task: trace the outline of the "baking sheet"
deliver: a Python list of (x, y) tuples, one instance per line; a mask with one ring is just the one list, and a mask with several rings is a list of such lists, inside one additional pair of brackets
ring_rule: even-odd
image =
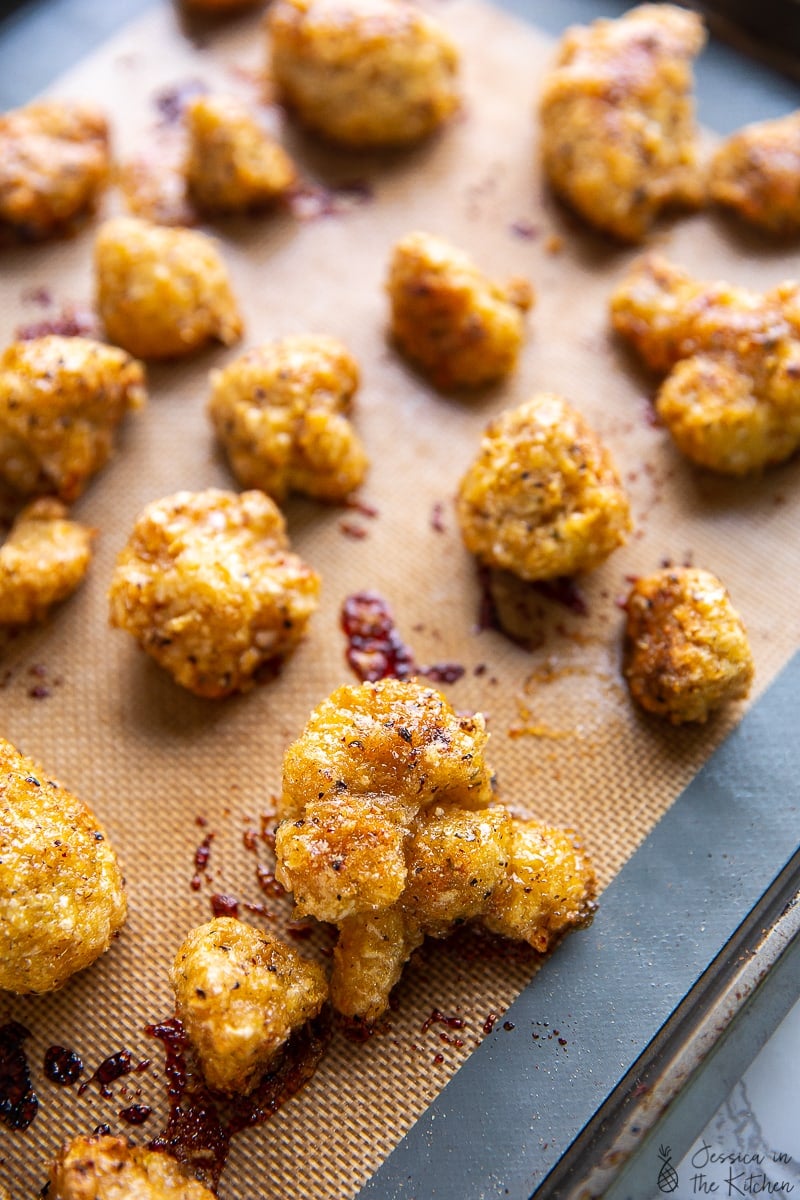
[[(457, 660), (469, 668), (463, 680), (445, 689), (457, 707), (488, 711), (501, 795), (511, 805), (550, 821), (579, 825), (607, 884), (736, 720), (733, 712), (699, 730), (668, 730), (632, 711), (619, 676), (620, 597), (627, 575), (689, 557), (723, 577), (748, 623), (762, 689), (798, 643), (798, 619), (790, 585), (798, 570), (796, 462), (743, 485), (700, 475), (683, 463), (647, 417), (653, 383), (608, 336), (604, 300), (631, 255), (578, 230), (546, 198), (536, 173), (532, 103), (552, 44), (535, 30), (474, 0), (454, 0), (435, 9), (463, 47), (466, 97), (465, 116), (429, 146), (390, 160), (333, 157), (286, 131), (305, 173), (335, 184), (369, 180), (373, 198), (336, 215), (305, 222), (279, 216), (218, 227), (248, 326), (245, 343), (315, 329), (342, 336), (363, 365), (357, 422), (374, 464), (364, 494), (380, 511), (374, 520), (346, 513), (368, 532), (361, 541), (342, 534), (342, 513), (298, 500), (286, 508), (294, 545), (324, 576), (323, 605), (304, 644), (277, 681), (245, 697), (215, 704), (185, 696), (121, 634), (107, 630), (105, 593), (115, 556), (143, 504), (180, 487), (233, 486), (213, 447), (204, 412), (208, 369), (237, 355), (236, 349), (150, 370), (151, 406), (128, 421), (117, 458), (75, 509), (102, 532), (90, 581), (46, 628), (13, 641), (3, 651), (2, 732), (97, 807), (127, 867), (132, 917), (113, 952), (56, 996), (8, 1000), (3, 1009), (30, 1027), (33, 1065), (52, 1041), (76, 1047), (90, 1068), (122, 1044), (159, 1062), (142, 1026), (172, 1009), (165, 969), (187, 929), (209, 918), (210, 890), (259, 901), (254, 855), (243, 847), (243, 831), (268, 809), (279, 783), (281, 755), (314, 704), (347, 677), (337, 611), (346, 594), (370, 586), (384, 593), (420, 662)], [(480, 598), (472, 564), (460, 546), (450, 498), (490, 416), (539, 389), (563, 391), (589, 418), (614, 450), (633, 501), (637, 533), (584, 587), (588, 617), (542, 601), (534, 618), (543, 645), (530, 655), (492, 632), (474, 633)], [(532, 956), (472, 961), (462, 951), (434, 945), (407, 968), (389, 1034), (358, 1047), (338, 1036), (315, 1079), (266, 1127), (237, 1139), (220, 1195), (352, 1195), (479, 1041), (489, 1011), (501, 1011), (532, 976)], [(539, 297), (520, 371), (508, 384), (471, 401), (439, 397), (401, 363), (386, 342), (383, 278), (392, 241), (417, 226), (450, 237), (494, 276), (529, 273)], [(59, 81), (56, 94), (97, 98), (113, 113), (116, 147), (123, 156), (158, 143), (154, 98), (160, 90), (195, 78), (254, 98), (264, 47), (254, 19), (240, 21), (191, 42), (171, 10), (157, 8)], [(765, 287), (798, 271), (798, 253), (772, 249), (713, 217), (697, 216), (658, 236), (674, 258), (701, 273)], [(42, 314), (22, 294), (45, 284), (60, 301), (89, 298), (91, 230), (69, 242), (4, 252), (0, 282), (0, 337)], [(115, 1117), (125, 1101), (56, 1090), (37, 1073), (43, 1111), (25, 1136), (5, 1134), (1, 1179), (20, 1189), (40, 1178), (60, 1136), (89, 1130), (102, 1121), (129, 1132)], [(420, 1026), (434, 1006), (466, 1019), (465, 1047), (446, 1046)], [(192, 892), (193, 850), (208, 830), (215, 832), (208, 888)], [(142, 1102), (154, 1103), (164, 1089), (144, 1074)], [(434, 529), (433, 506), (442, 504), (445, 532)], [(278, 929), (288, 912), (272, 901)]]

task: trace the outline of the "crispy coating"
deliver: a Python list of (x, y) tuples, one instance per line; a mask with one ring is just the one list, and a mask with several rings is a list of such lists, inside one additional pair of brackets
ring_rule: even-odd
[(609, 453), (576, 410), (558, 395), (542, 393), (514, 410), (509, 410), (487, 427), (477, 457), (461, 481), (457, 502), (457, 513), (465, 546), (486, 565), (507, 570), (525, 580), (545, 580), (593, 569), (624, 541), (631, 526), (629, 503)]
[(479, 922), (505, 936), (524, 939), (541, 951), (565, 929), (585, 923), (591, 916), (595, 891), (594, 874), (569, 834), (513, 818), (504, 808), (494, 807), (491, 774), (483, 753), (487, 735), (482, 716), (458, 717), (441, 694), (414, 681), (386, 680), (338, 689), (314, 711), (300, 739), (286, 751), (276, 844), (276, 877), (293, 892), (297, 913), (336, 923), (340, 927), (331, 980), (331, 1000), (340, 1013), (372, 1023), (383, 1014), (407, 959), (426, 936), (444, 937), (465, 921)]
[(176, 1160), (167, 1153), (129, 1145), (127, 1138), (110, 1136), (80, 1136), (63, 1144), (57, 1157), (50, 1167), (50, 1200), (215, 1200), (214, 1193), (197, 1181), (190, 1178)]
[(258, 667), (289, 655), (301, 638), (317, 603), (320, 579), (298, 556), (290, 552), (284, 519), (274, 503), (260, 491), (237, 494), (212, 488), (200, 493), (181, 492), (149, 504), (137, 519), (130, 540), (118, 559), (109, 594), (112, 626), (129, 630), (142, 647), (182, 685), (199, 696), (216, 698), (252, 688)]
[(240, 484), (261, 489), (280, 502), (290, 491), (302, 492), (325, 501), (342, 501), (362, 483), (368, 464), (366, 454), (348, 418), (358, 384), (358, 363), (335, 338), (319, 335), (293, 336), (257, 347), (224, 368), (211, 374), (212, 392), (208, 413)]
[(109, 170), (108, 128), (104, 114), (91, 105), (63, 100), (38, 102), (0, 115), (0, 226), (6, 225), (25, 238), (45, 238), (65, 232), (74, 218), (93, 210), (107, 182)]
[(635, 263), (610, 300), (613, 327), (626, 338), (653, 369), (669, 373), (656, 398), (656, 410), (681, 451), (695, 463), (725, 474), (742, 475), (785, 460), (800, 446), (800, 286), (790, 281), (762, 294), (721, 282), (700, 282), (658, 255), (649, 255)]
[(0, 357), (0, 478), (18, 495), (53, 493), (68, 504), (82, 494), (89, 479), (106, 463), (112, 451), (114, 434), (128, 409), (141, 406), (146, 396), (143, 368), (125, 352), (87, 338), (50, 335), (9, 345)]
[(701, 205), (705, 195), (698, 163), (691, 63), (706, 41), (701, 17), (670, 4), (652, 4), (635, 8), (617, 20), (603, 19), (567, 30), (554, 67), (545, 80), (541, 100), (541, 149), (545, 171), (554, 190), (592, 225), (625, 241), (641, 241), (665, 207)]
[(456, 76), (459, 61), (455, 47), (438, 22), (404, 0), (275, 0), (268, 13), (273, 73), (283, 95), (305, 125), (328, 139), (355, 148), (400, 146), (421, 140), (438, 128), (459, 106)]
[(297, 173), (291, 159), (281, 145), (266, 133), (246, 105), (234, 97), (222, 95), (201, 95), (190, 101), (186, 111), (189, 145), (186, 167), (186, 176), (189, 193), (201, 211), (212, 213), (242, 212), (267, 205), (286, 193), (296, 183)]
[(709, 193), (716, 202), (735, 211), (744, 220), (770, 233), (782, 236), (800, 232), (800, 109), (779, 119), (751, 124), (740, 130), (722, 143), (712, 158), (709, 175)]
[(755, 670), (744, 624), (732, 605), (727, 590), (711, 572), (693, 568), (668, 568), (637, 580), (628, 596), (624, 671), (632, 696), (648, 711), (668, 718), (672, 723), (705, 722), (710, 712), (729, 702), (747, 697)]
[(438, 388), (478, 387), (494, 381), (514, 370), (525, 333), (524, 313), (533, 305), (533, 293), (528, 282), (516, 276), (503, 287), (486, 279), (466, 254), (433, 235), (418, 232), (407, 235), (394, 246), (387, 285), (391, 307), (391, 332), (402, 351), (428, 374)]
[(243, 327), (224, 263), (213, 240), (199, 232), (182, 228), (164, 228), (135, 217), (122, 217), (106, 222), (99, 231), (95, 246), (95, 265), (98, 309), (110, 339), (139, 357), (158, 359), (189, 355), (213, 339), (230, 346), (240, 338)]
[(80, 523), (67, 519), (67, 510), (58, 500), (42, 498), (27, 506), (17, 517), (0, 551), (0, 625), (21, 626), (43, 620), (52, 606), (68, 598), (82, 582), (89, 567), (94, 530)]
[(328, 996), (328, 985), (322, 968), (306, 960), (277, 937), (232, 918), (218, 918), (191, 931), (177, 953), (170, 975), (176, 999), (176, 1011), (198, 1056), (207, 1084), (217, 1091), (236, 1095), (253, 1089), (277, 1053), (293, 1032), (319, 1013)]
[(157, 155), (141, 154), (117, 166), (115, 176), (128, 213), (158, 225), (173, 226), (189, 226), (197, 222), (197, 213), (187, 194), (185, 170), (185, 153), (177, 147), (159, 146)]
[(113, 934), (122, 926), (127, 911), (124, 884), (115, 853), (93, 813), (82, 801), (47, 777), (47, 772), (0, 737), (0, 989), (19, 993), (46, 992), (59, 987), (74, 973), (86, 967), (109, 948)]

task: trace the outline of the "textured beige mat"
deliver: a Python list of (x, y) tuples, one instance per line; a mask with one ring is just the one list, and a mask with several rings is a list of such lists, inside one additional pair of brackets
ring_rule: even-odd
[[(27, 1024), (41, 1113), (26, 1135), (0, 1130), (0, 1177), (18, 1197), (36, 1194), (59, 1139), (105, 1122), (120, 1131), (121, 1084), (111, 1100), (49, 1085), (40, 1073), (43, 1049), (54, 1041), (77, 1049), (89, 1069), (123, 1045), (155, 1065), (135, 1080), (143, 1103), (161, 1104), (160, 1052), (143, 1033), (145, 1023), (172, 1011), (166, 968), (188, 928), (209, 918), (212, 890), (267, 903), (281, 928), (289, 908), (258, 891), (255, 855), (242, 840), (279, 786), (281, 755), (315, 703), (348, 677), (337, 613), (346, 594), (369, 587), (384, 593), (419, 662), (454, 660), (468, 668), (463, 680), (444, 688), (457, 708), (487, 711), (501, 795), (512, 805), (550, 821), (578, 825), (606, 884), (735, 721), (734, 713), (701, 729), (672, 730), (633, 712), (619, 677), (620, 610), (626, 575), (689, 557), (725, 579), (750, 629), (762, 689), (800, 641), (796, 582), (800, 575), (800, 466), (796, 462), (753, 481), (730, 483), (694, 472), (647, 419), (648, 380), (608, 336), (605, 300), (630, 255), (574, 230), (544, 198), (535, 169), (534, 96), (551, 47), (544, 35), (474, 0), (453, 0), (436, 8), (464, 50), (465, 116), (430, 146), (381, 166), (358, 158), (335, 163), (310, 144), (291, 142), (306, 173), (333, 172), (341, 182), (369, 179), (374, 199), (343, 214), (301, 223), (286, 215), (230, 224), (219, 230), (248, 325), (244, 345), (291, 332), (324, 331), (343, 337), (364, 366), (357, 421), (374, 465), (363, 495), (380, 510), (375, 519), (296, 501), (287, 510), (295, 547), (323, 574), (323, 603), (307, 640), (277, 680), (240, 699), (206, 703), (184, 694), (121, 634), (108, 629), (105, 594), (115, 556), (143, 504), (176, 489), (233, 484), (215, 452), (204, 413), (208, 370), (239, 352), (221, 351), (150, 371), (151, 403), (128, 420), (116, 460), (91, 486), (76, 511), (101, 532), (87, 585), (44, 628), (12, 641), (3, 651), (0, 731), (97, 808), (124, 860), (130, 895), (130, 921), (112, 952), (55, 996), (0, 1000), (0, 1016)], [(542, 647), (529, 654), (492, 632), (475, 633), (480, 591), (453, 521), (451, 497), (488, 418), (538, 389), (562, 391), (584, 412), (612, 447), (632, 497), (638, 532), (584, 587), (589, 616), (541, 601)], [(489, 1011), (501, 1011), (533, 974), (531, 957), (477, 959), (436, 945), (407, 968), (389, 1033), (358, 1046), (337, 1036), (316, 1078), (270, 1124), (235, 1140), (221, 1196), (343, 1200), (354, 1193), (481, 1038)], [(494, 275), (529, 274), (539, 295), (520, 369), (508, 385), (472, 402), (440, 397), (406, 369), (386, 344), (383, 276), (392, 241), (415, 226), (452, 238)], [(59, 82), (56, 93), (100, 99), (114, 115), (116, 147), (123, 155), (152, 142), (158, 89), (195, 78), (253, 95), (263, 41), (254, 18), (222, 27), (200, 47), (183, 36), (171, 10), (156, 9)], [(0, 262), (0, 339), (42, 314), (22, 293), (43, 284), (61, 301), (90, 297), (91, 229), (69, 242), (5, 252)], [(676, 260), (704, 274), (767, 286), (800, 270), (800, 256), (744, 239), (712, 216), (684, 220), (663, 238)], [(434, 1006), (465, 1018), (464, 1047), (447, 1045), (421, 1024)], [(195, 847), (213, 830), (209, 875), (200, 892), (190, 889)], [(343, 518), (367, 530), (361, 541), (342, 534)], [(145, 1138), (158, 1130), (157, 1113), (135, 1136)], [(443, 532), (432, 523), (433, 506), (441, 505)], [(560, 254), (549, 238), (564, 236)]]

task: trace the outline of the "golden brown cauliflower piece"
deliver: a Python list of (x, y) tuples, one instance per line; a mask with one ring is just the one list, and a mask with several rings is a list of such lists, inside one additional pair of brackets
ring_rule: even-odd
[(0, 115), (0, 226), (5, 225), (24, 238), (45, 238), (66, 231), (73, 219), (93, 209), (106, 184), (109, 170), (108, 129), (104, 114), (90, 105), (63, 100), (38, 102)]
[(225, 266), (213, 240), (199, 232), (182, 228), (164, 228), (135, 217), (122, 217), (106, 222), (99, 231), (95, 246), (95, 262), (98, 309), (110, 339), (139, 357), (158, 359), (189, 355), (214, 338), (227, 346), (239, 340), (243, 327)]
[(218, 698), (253, 687), (255, 673), (263, 664), (286, 657), (300, 640), (317, 605), (320, 577), (290, 550), (284, 520), (276, 505), (262, 492), (250, 491), (238, 495), (215, 488), (197, 493), (183, 491), (148, 505), (138, 517), (126, 548), (119, 555), (109, 594), (112, 626), (129, 630), (143, 648), (183, 686), (200, 696)]
[(82, 524), (67, 519), (67, 510), (58, 500), (42, 498), (27, 506), (17, 517), (0, 551), (0, 625), (20, 626), (43, 620), (51, 607), (69, 597), (81, 583), (89, 567), (94, 530)]
[(514, 370), (525, 332), (524, 314), (533, 304), (533, 292), (526, 280), (514, 277), (504, 288), (487, 280), (465, 253), (440, 239), (424, 233), (410, 233), (394, 246), (387, 285), (391, 306), (391, 332), (402, 351), (429, 375), (437, 388), (479, 387), (494, 381)]
[(207, 1083), (215, 1090), (232, 1094), (247, 1093), (256, 1085), (278, 1051), (294, 1032), (319, 1013), (329, 994), (324, 972), (318, 965), (304, 960), (295, 950), (270, 933), (262, 932), (235, 919), (222, 917), (192, 930), (177, 953), (170, 975), (178, 1015), (197, 1054)]
[(245, 104), (233, 97), (222, 95), (201, 95), (191, 101), (185, 111), (190, 145), (185, 169), (189, 193), (200, 210), (211, 213), (242, 212), (267, 205), (286, 193), (296, 183), (297, 173), (291, 159), (279, 143), (268, 135)]
[(272, 51), (272, 71), (284, 98), (307, 127), (336, 142), (358, 148), (398, 146), (413, 143), (431, 134), (455, 111), (459, 103), (456, 81), (458, 57), (455, 47), (438, 22), (404, 0), (276, 0), (269, 9), (268, 22)]
[(49, 335), (11, 344), (0, 357), (0, 479), (19, 495), (54, 493), (68, 504), (82, 494), (90, 477), (106, 463), (112, 451), (114, 432), (128, 409), (139, 407), (146, 398), (143, 368), (123, 351), (86, 338)]
[(558, 395), (542, 393), (515, 409), (504, 413), (486, 429), (477, 458), (461, 481), (457, 502), (457, 513), (465, 546), (485, 565), (510, 571), (524, 580), (545, 580), (594, 569), (625, 541), (631, 524), (628, 501), (609, 453), (576, 410)]
[(303, 492), (320, 500), (342, 501), (362, 483), (368, 464), (367, 456), (348, 418), (358, 383), (358, 364), (345, 347), (333, 337), (312, 335), (291, 337), (255, 348), (223, 369), (211, 373), (212, 393), (208, 411), (219, 439), (225, 449), (235, 475), (242, 485), (261, 489), (280, 502), (291, 491)]
[(800, 286), (788, 282), (762, 294), (721, 282), (699, 282), (658, 255), (649, 255), (635, 263), (610, 300), (613, 327), (628, 340), (654, 370), (670, 373), (657, 394), (656, 410), (681, 451), (697, 464), (726, 474), (741, 475), (787, 459), (800, 445)]
[(19, 993), (46, 992), (61, 986), (72, 974), (86, 967), (109, 948), (113, 934), (123, 925), (126, 913), (124, 883), (115, 854), (95, 816), (82, 801), (47, 777), (47, 772), (0, 737), (0, 989)]
[(185, 167), (185, 152), (177, 146), (167, 147), (159, 146), (157, 155), (141, 154), (119, 165), (116, 171), (116, 179), (128, 213), (158, 225), (173, 226), (189, 226), (197, 222), (197, 213), (187, 194)]
[(705, 722), (711, 711), (729, 702), (747, 697), (755, 667), (743, 622), (731, 603), (727, 590), (711, 572), (693, 568), (668, 568), (637, 580), (628, 596), (624, 671), (632, 696), (648, 711), (668, 718), (672, 723)]
[(625, 241), (641, 241), (664, 207), (700, 205), (705, 195), (697, 158), (697, 133), (694, 116), (692, 62), (706, 41), (701, 17), (670, 4), (639, 6), (618, 19), (602, 19), (569, 29), (562, 40), (556, 64), (546, 78), (541, 99), (541, 149), (545, 172), (555, 191), (591, 224)]
[(57, 1157), (50, 1167), (50, 1200), (215, 1200), (214, 1193), (197, 1181), (189, 1177), (175, 1159), (166, 1153), (130, 1145), (126, 1138), (110, 1136), (80, 1136), (63, 1144)]
[(445, 937), (455, 926), (471, 921), (544, 950), (559, 933), (590, 919), (595, 891), (594, 873), (568, 834), (514, 818), (503, 807), (488, 807), (493, 799), (491, 773), (482, 753), (487, 737), (482, 716), (457, 717), (442, 695), (416, 681), (388, 680), (341, 688), (314, 710), (303, 734), (286, 752), (276, 845), (276, 877), (293, 892), (297, 913), (336, 923), (340, 927), (331, 980), (331, 1000), (340, 1013), (371, 1023), (382, 1015), (405, 962), (426, 936)]
[(709, 177), (709, 193), (716, 202), (735, 211), (744, 220), (772, 234), (787, 235), (800, 232), (800, 110), (778, 119), (750, 124), (728, 138), (717, 150), (712, 159)]

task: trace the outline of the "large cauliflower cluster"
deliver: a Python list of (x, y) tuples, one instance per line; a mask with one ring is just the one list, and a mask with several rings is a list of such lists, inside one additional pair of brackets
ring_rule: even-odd
[(562, 39), (556, 64), (544, 82), (541, 100), (541, 147), (545, 171), (555, 191), (591, 224), (625, 241), (641, 241), (664, 207), (700, 205), (704, 194), (702, 175), (698, 165), (691, 62), (706, 40), (700, 16), (670, 4), (641, 5), (616, 20), (604, 19), (570, 29)]
[(610, 300), (613, 327), (628, 340), (652, 369), (668, 374), (657, 395), (656, 410), (681, 451), (697, 464), (725, 474), (741, 475), (787, 459), (800, 446), (800, 289), (796, 283), (785, 283), (763, 294), (721, 282), (700, 282), (659, 255), (649, 255), (635, 263)]
[(675, 724), (692, 721), (705, 722), (710, 712), (728, 702), (746, 697), (755, 671), (746, 631), (725, 587), (708, 571), (692, 568), (667, 568), (636, 581), (627, 600), (626, 644), (624, 672), (633, 697), (648, 711), (666, 717)]
[(178, 683), (200, 696), (217, 698), (252, 687), (255, 673), (261, 665), (285, 657), (294, 649), (317, 605), (320, 579), (298, 556), (290, 552), (283, 517), (273, 502), (261, 492), (251, 491), (238, 495), (213, 488), (199, 493), (181, 492), (148, 505), (138, 518), (127, 546), (120, 554), (110, 588), (111, 624), (129, 631), (141, 645)]
[(271, 39), (272, 69), (283, 98), (309, 128), (338, 143), (357, 148), (395, 146), (415, 142), (434, 132), (455, 110), (459, 104), (456, 80), (458, 57), (454, 45), (436, 20), (405, 0), (277, 0), (269, 9), (268, 26)]
[(209, 412), (215, 431), (225, 449), (236, 477), (244, 486), (260, 488), (280, 502), (290, 491), (302, 492), (326, 501), (342, 501), (361, 484), (369, 461), (348, 417), (359, 380), (357, 362), (344, 346), (331, 336), (307, 335), (288, 338), (253, 349), (211, 376), (212, 388)]
[(543, 952), (559, 934), (590, 919), (595, 891), (594, 873), (569, 833), (517, 818), (493, 803), (492, 777), (483, 754), (487, 738), (483, 716), (458, 717), (441, 694), (414, 681), (387, 680), (339, 688), (313, 712), (303, 734), (286, 752), (276, 845), (276, 877), (293, 893), (297, 913), (339, 925), (331, 982), (331, 998), (338, 1011), (371, 1024), (381, 1016), (407, 959), (426, 936), (443, 937), (465, 921), (474, 921), (505, 937), (523, 940)]
[(521, 578), (532, 581), (567, 576), (596, 567), (625, 540), (631, 523), (628, 501), (610, 455), (579, 413), (558, 395), (542, 393), (516, 409), (508, 411), (487, 427), (476, 459), (462, 479), (457, 500), (457, 512), (463, 538), (468, 549), (485, 565), (509, 571)]

